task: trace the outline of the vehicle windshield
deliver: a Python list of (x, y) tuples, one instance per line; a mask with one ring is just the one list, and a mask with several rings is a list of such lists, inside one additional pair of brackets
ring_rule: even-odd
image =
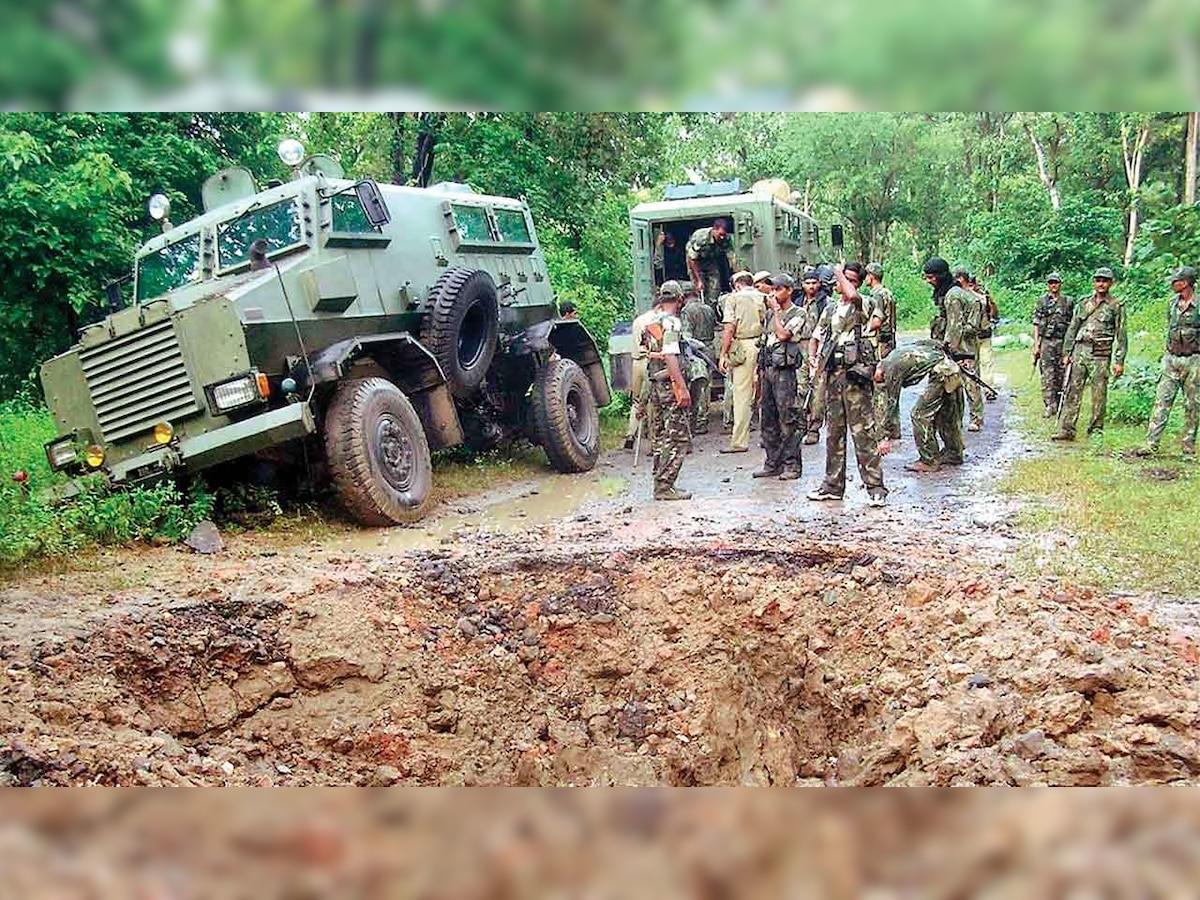
[(150, 299), (189, 283), (199, 281), (202, 276), (201, 253), (201, 235), (196, 233), (169, 244), (158, 251), (140, 258), (137, 265), (137, 301)]
[(217, 240), (219, 267), (224, 270), (238, 265), (249, 259), (251, 242), (259, 238), (265, 239), (268, 245), (268, 254), (297, 245), (303, 240), (298, 205), (294, 199), (289, 198), (285, 201), (250, 212), (228, 222), (217, 224)]

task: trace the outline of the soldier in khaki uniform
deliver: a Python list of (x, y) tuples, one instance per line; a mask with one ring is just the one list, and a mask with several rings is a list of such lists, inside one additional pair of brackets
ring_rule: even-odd
[(1197, 451), (1197, 434), (1200, 423), (1200, 306), (1195, 295), (1196, 270), (1190, 266), (1182, 266), (1171, 275), (1170, 284), (1174, 294), (1169, 304), (1167, 341), (1157, 393), (1145, 447), (1139, 451), (1139, 455), (1150, 455), (1158, 452), (1160, 441), (1177, 394), (1182, 389), (1184, 400), (1184, 423), (1181, 449), (1184, 454), (1195, 455)]
[(1062, 401), (1065, 360), (1063, 354), (1063, 341), (1073, 316), (1075, 301), (1061, 293), (1062, 277), (1055, 271), (1047, 275), (1047, 293), (1038, 299), (1033, 316), (1034, 339), (1033, 358), (1039, 369), (1046, 418), (1057, 417)]
[(1110, 291), (1115, 277), (1111, 268), (1101, 267), (1095, 271), (1093, 282), (1094, 294), (1077, 304), (1064, 340), (1064, 353), (1069, 359), (1069, 372), (1058, 431), (1051, 439), (1058, 441), (1074, 441), (1084, 386), (1091, 382), (1092, 412), (1087, 434), (1102, 432), (1104, 425), (1109, 374), (1116, 379), (1122, 374), (1127, 345), (1123, 301), (1111, 295)]
[(702, 292), (704, 300), (717, 311), (718, 301), (724, 288), (721, 277), (723, 257), (731, 271), (735, 264), (732, 239), (729, 234), (730, 229), (729, 222), (724, 219), (716, 219), (711, 226), (698, 229), (693, 232), (686, 245), (685, 254), (689, 274), (698, 290)]
[(734, 292), (726, 297), (723, 320), (724, 332), (719, 367), (727, 377), (727, 389), (732, 383), (733, 407), (733, 428), (730, 447), (720, 449), (720, 453), (740, 453), (749, 451), (749, 435), (754, 385), (753, 381), (757, 363), (758, 341), (762, 333), (764, 314), (763, 295), (752, 287), (752, 275), (747, 272), (738, 272), (733, 276)]

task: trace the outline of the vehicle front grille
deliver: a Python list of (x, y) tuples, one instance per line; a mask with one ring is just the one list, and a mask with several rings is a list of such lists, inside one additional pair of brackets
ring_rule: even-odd
[(80, 359), (105, 441), (110, 443), (151, 429), (156, 423), (189, 415), (199, 409), (172, 321), (166, 320), (101, 346), (82, 351)]

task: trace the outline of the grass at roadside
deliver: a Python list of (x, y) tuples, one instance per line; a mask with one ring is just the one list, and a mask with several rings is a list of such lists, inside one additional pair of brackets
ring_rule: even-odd
[[(1200, 568), (1196, 567), (1197, 517), (1200, 510), (1200, 464), (1178, 455), (1181, 403), (1177, 400), (1159, 458), (1139, 459), (1130, 452), (1143, 444), (1153, 383), (1145, 373), (1152, 368), (1152, 349), (1161, 340), (1155, 335), (1136, 340), (1131, 369), (1143, 375), (1110, 391), (1109, 412), (1117, 414), (1102, 434), (1066, 445), (1048, 443), (1056, 423), (1043, 417), (1039, 381), (1033, 372), (1028, 350), (996, 354), (997, 366), (1014, 392), (1019, 420), (1031, 443), (1046, 449), (1037, 456), (1018, 460), (1000, 487), (1026, 502), (1017, 525), (1035, 539), (1026, 544), (1021, 562), (1033, 569), (1105, 586), (1186, 594), (1200, 592)], [(1089, 401), (1085, 390), (1083, 421)]]

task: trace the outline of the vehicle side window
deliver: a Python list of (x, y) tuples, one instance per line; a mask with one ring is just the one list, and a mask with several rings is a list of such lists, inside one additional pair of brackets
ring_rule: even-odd
[(364, 233), (378, 233), (380, 229), (369, 222), (358, 198), (355, 193), (349, 191), (342, 193), (336, 194), (331, 198), (332, 210), (332, 231), (337, 232)]
[(455, 225), (459, 232), (460, 238), (465, 241), (494, 241), (489, 222), (487, 212), (484, 207), (452, 204)]
[(262, 238), (267, 241), (269, 253), (299, 244), (302, 239), (298, 206), (295, 200), (289, 199), (283, 202), (254, 211), (229, 222), (217, 224), (219, 266), (226, 269), (246, 261), (249, 257), (250, 245), (255, 239)]
[(494, 213), (501, 240), (510, 243), (533, 243), (524, 212), (519, 210), (496, 208)]

